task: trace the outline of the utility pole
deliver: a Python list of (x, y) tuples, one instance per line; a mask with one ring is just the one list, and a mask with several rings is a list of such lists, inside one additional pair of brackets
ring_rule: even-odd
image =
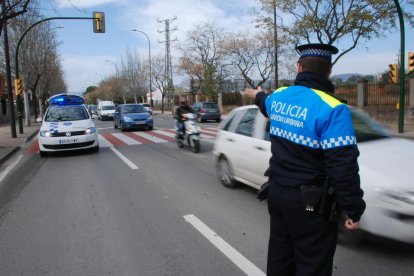
[(171, 57), (171, 53), (170, 49), (171, 41), (176, 41), (176, 39), (172, 40), (170, 38), (170, 33), (173, 31), (177, 30), (176, 26), (174, 29), (170, 29), (170, 22), (177, 19), (177, 17), (175, 17), (171, 19), (157, 20), (158, 24), (164, 22), (165, 24), (165, 30), (163, 31), (159, 31), (160, 33), (165, 32), (165, 41), (161, 41), (160, 43), (164, 43), (166, 44), (165, 51), (165, 74), (167, 81), (167, 95), (171, 96), (174, 92), (173, 78), (172, 69)]

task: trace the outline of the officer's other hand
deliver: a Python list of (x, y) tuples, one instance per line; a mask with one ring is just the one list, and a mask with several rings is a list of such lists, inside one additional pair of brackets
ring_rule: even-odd
[(256, 88), (245, 88), (243, 92), (243, 96), (244, 94), (246, 97), (253, 98), (253, 100), (256, 96), (256, 94), (260, 92), (261, 90), (262, 92), (262, 88), (260, 86)]
[(355, 222), (351, 219), (347, 217), (346, 217), (344, 225), (347, 230), (357, 230), (359, 227), (359, 222)]

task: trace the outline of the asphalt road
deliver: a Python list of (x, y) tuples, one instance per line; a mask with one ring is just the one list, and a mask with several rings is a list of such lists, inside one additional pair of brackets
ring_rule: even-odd
[[(269, 221), (266, 203), (257, 201), (254, 189), (245, 186), (232, 190), (222, 186), (217, 179), (211, 153), (213, 145), (206, 141), (202, 141), (201, 153), (196, 154), (187, 149), (180, 149), (172, 142), (104, 147), (97, 153), (80, 152), (55, 155), (43, 158), (23, 150), (17, 166), (0, 184), (0, 275), (247, 275), (265, 275)], [(359, 243), (338, 245), (335, 260), (334, 275), (414, 275), (414, 251), (412, 247), (371, 237)], [(112, 128), (112, 121), (95, 121), (100, 133), (112, 135), (121, 132)], [(155, 129), (173, 128), (171, 116), (155, 116)], [(206, 122), (201, 128), (213, 128), (218, 124)]]

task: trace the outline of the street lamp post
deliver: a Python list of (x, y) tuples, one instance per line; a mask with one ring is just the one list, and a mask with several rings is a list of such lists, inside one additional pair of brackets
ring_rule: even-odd
[(139, 32), (145, 35), (148, 41), (148, 47), (149, 57), (149, 61), (150, 79), (150, 104), (151, 108), (153, 107), (152, 90), (152, 73), (151, 56), (151, 51), (150, 40), (148, 36), (145, 32), (135, 29), (130, 30), (132, 31)]

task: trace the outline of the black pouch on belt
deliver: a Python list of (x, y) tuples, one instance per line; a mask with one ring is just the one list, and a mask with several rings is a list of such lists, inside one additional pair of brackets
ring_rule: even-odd
[(305, 210), (311, 212), (317, 211), (316, 210), (321, 199), (323, 188), (322, 186), (313, 186), (303, 185), (302, 184), (300, 194), (301, 192), (301, 198), (305, 206)]

